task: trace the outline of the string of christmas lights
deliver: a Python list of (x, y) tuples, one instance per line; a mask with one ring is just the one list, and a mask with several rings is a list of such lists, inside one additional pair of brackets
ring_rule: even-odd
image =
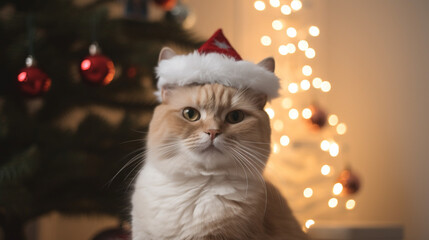
[[(331, 159), (323, 161), (320, 168), (320, 173), (323, 177), (332, 178), (335, 170), (331, 160), (336, 160), (340, 153), (340, 144), (335, 139), (347, 132), (347, 126), (344, 122), (340, 122), (339, 117), (335, 114), (328, 115), (316, 104), (312, 104), (308, 106), (302, 107), (292, 99), (294, 95), (311, 91), (321, 92), (322, 94), (330, 92), (332, 87), (330, 82), (319, 77), (314, 77), (314, 72), (310, 64), (306, 63), (300, 68), (301, 79), (296, 81), (288, 82), (282, 79), (282, 86), (286, 86), (287, 91), (291, 97), (283, 97), (279, 104), (273, 104), (266, 107), (265, 110), (271, 120), (273, 132), (273, 155), (270, 159), (267, 165), (267, 171), (270, 172), (270, 165), (274, 158), (278, 157), (283, 148), (287, 148), (291, 145), (296, 146), (305, 144), (296, 142), (293, 136), (288, 135), (285, 122), (290, 121), (296, 121), (301, 119), (305, 122), (309, 122), (313, 129), (330, 128), (329, 132), (331, 136), (326, 137), (319, 133), (318, 148), (322, 159), (326, 159), (323, 155), (325, 151)], [(271, 34), (263, 34), (260, 38), (260, 44), (264, 47), (274, 47), (282, 57), (288, 55), (295, 54), (303, 54), (305, 61), (306, 62), (316, 58), (316, 50), (310, 44), (307, 38), (313, 39), (318, 37), (321, 31), (317, 26), (313, 25), (303, 28), (297, 28), (288, 23), (286, 17), (295, 14), (303, 8), (303, 3), (299, 0), (286, 1), (274, 0), (265, 1), (257, 0), (253, 5), (256, 10), (262, 12), (268, 10), (268, 3), (272, 8), (279, 9), (279, 17), (272, 20), (270, 26), (274, 32)], [(310, 186), (303, 188), (302, 193), (303, 201), (313, 198), (324, 191), (328, 192), (326, 206), (329, 210), (339, 207), (340, 201), (345, 202), (344, 209), (353, 210), (356, 206), (356, 201), (349, 196), (359, 190), (359, 180), (347, 167), (346, 170), (342, 171), (339, 178), (332, 181), (331, 190), (321, 189), (316, 189)], [(306, 230), (317, 222), (312, 218), (306, 218), (303, 228)], [(288, 36), (288, 42), (286, 42), (276, 39), (279, 32)]]

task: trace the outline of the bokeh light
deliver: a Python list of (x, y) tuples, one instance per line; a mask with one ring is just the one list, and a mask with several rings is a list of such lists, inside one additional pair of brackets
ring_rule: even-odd
[(312, 74), (312, 70), (311, 66), (307, 65), (305, 65), (304, 67), (303, 65), (302, 72), (305, 76), (310, 76)]
[(315, 222), (313, 219), (308, 219), (305, 223), (305, 227), (308, 228), (309, 228), (316, 223)]
[(299, 89), (298, 84), (296, 83), (290, 83), (288, 86), (288, 91), (291, 93), (297, 93)]
[(321, 78), (317, 77), (313, 79), (312, 84), (314, 88), (321, 88), (322, 84), (322, 82), (323, 82)]
[(288, 50), (288, 53), (295, 53), (296, 49), (295, 45), (292, 43), (288, 43), (286, 46)]
[(305, 51), (305, 56), (310, 59), (313, 59), (316, 55), (316, 53), (314, 49), (312, 48), (307, 48)]
[(289, 110), (289, 118), (293, 120), (297, 119), (299, 117), (299, 113), (297, 109), (292, 108), (292, 109)]
[(279, 148), (278, 144), (273, 144), (272, 150), (273, 148), (273, 153), (275, 154), (279, 153)]
[(334, 195), (338, 195), (341, 194), (342, 190), (343, 192), (343, 185), (340, 183), (336, 183), (335, 185), (334, 183), (333, 189), (333, 193)]
[(336, 128), (338, 134), (340, 135), (344, 135), (346, 133), (347, 129), (347, 128), (346, 124), (342, 123), (340, 123)]
[(272, 23), (272, 28), (275, 30), (279, 30), (283, 29), (283, 22), (280, 20), (274, 20)]
[(291, 27), (289, 27), (286, 32), (288, 37), (293, 38), (297, 36), (297, 30), (295, 28)]
[(288, 5), (283, 5), (281, 8), (281, 13), (285, 15), (290, 15), (292, 11), (291, 7)]
[(280, 138), (280, 144), (283, 146), (287, 146), (290, 142), (290, 138), (288, 136), (284, 135)]
[(266, 108), (264, 109), (268, 115), (270, 119), (273, 119), (275, 115), (275, 113), (273, 109), (271, 108)]
[(351, 199), (347, 201), (346, 204), (346, 209), (350, 210), (354, 209), (356, 205), (356, 201), (352, 199)]
[(333, 126), (337, 125), (339, 120), (337, 115), (333, 114), (328, 117), (328, 121), (331, 126)]
[(334, 208), (337, 207), (338, 203), (338, 199), (336, 198), (332, 198), (328, 201), (328, 205), (330, 208)]
[(286, 45), (280, 45), (278, 50), (281, 55), (287, 55), (289, 53), (288, 49)]
[(330, 142), (327, 140), (323, 140), (320, 145), (320, 148), (324, 151), (328, 151), (330, 147)]
[(277, 119), (277, 120), (274, 121), (273, 126), (274, 130), (278, 132), (281, 132), (279, 131), (283, 130), (284, 125), (282, 120)]
[(329, 154), (333, 157), (334, 157), (338, 156), (339, 152), (339, 145), (337, 143), (333, 142), (332, 142), (329, 147)]
[(280, 1), (278, 0), (270, 0), (270, 5), (275, 8), (276, 8), (280, 6)]
[(311, 36), (315, 36), (313, 37), (319, 36), (320, 32), (319, 28), (316, 26), (311, 26), (309, 29), (309, 33)]
[(302, 115), (304, 119), (308, 119), (311, 118), (312, 114), (312, 112), (309, 108), (305, 108), (304, 110), (303, 108)]
[(321, 90), (324, 92), (329, 92), (331, 89), (331, 84), (327, 81), (323, 81), (321, 85)]
[(305, 40), (300, 40), (298, 43), (298, 48), (302, 51), (306, 51), (304, 50), (308, 49), (309, 45), (307, 41)]
[(330, 171), (331, 173), (331, 167), (328, 165), (326, 164), (322, 166), (321, 171), (322, 175), (326, 176), (329, 175)]
[(308, 91), (311, 86), (310, 82), (307, 80), (305, 79), (301, 81), (300, 85), (301, 89), (305, 91), (306, 91), (307, 89)]
[(291, 3), (291, 8), (296, 11), (300, 10), (302, 7), (302, 2), (299, 0), (293, 0)]
[(284, 98), (282, 101), (282, 107), (286, 109), (288, 109), (292, 107), (293, 102), (291, 98)]
[(255, 9), (259, 11), (263, 11), (265, 8), (265, 3), (262, 1), (255, 1), (254, 4)]
[(261, 37), (261, 44), (265, 46), (270, 46), (272, 42), (271, 38), (268, 36), (265, 35)]
[(305, 198), (309, 198), (313, 196), (313, 192), (312, 188), (306, 188), (305, 190), (304, 188), (303, 194)]

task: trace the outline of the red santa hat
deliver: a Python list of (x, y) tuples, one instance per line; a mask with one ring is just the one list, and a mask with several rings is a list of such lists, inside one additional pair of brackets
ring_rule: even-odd
[(160, 54), (160, 57), (156, 72), (158, 79), (157, 86), (159, 90), (155, 93), (161, 102), (161, 91), (163, 87), (170, 86), (182, 86), (194, 84), (212, 84), (216, 83), (240, 89), (244, 89), (249, 88), (266, 94), (268, 101), (278, 96), (278, 91), (280, 87), (279, 80), (274, 73), (274, 60), (270, 58), (265, 59), (257, 64), (246, 61), (242, 59), (223, 34), (221, 29), (218, 29), (212, 37), (197, 50), (192, 53), (185, 55), (177, 55), (170, 49), (163, 49)]

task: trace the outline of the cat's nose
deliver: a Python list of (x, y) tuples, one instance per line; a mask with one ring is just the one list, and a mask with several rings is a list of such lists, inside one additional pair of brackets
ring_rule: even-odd
[(221, 134), (221, 131), (218, 129), (209, 129), (204, 132), (209, 135), (211, 140), (213, 141), (217, 136)]

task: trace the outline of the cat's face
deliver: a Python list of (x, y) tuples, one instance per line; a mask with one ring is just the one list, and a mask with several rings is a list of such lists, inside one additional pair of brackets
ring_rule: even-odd
[(188, 175), (201, 174), (210, 174), (224, 171), (229, 172), (244, 168), (250, 168), (256, 171), (261, 172), (269, 154), (270, 148), (270, 130), (269, 119), (263, 108), (267, 99), (253, 90), (241, 90), (217, 84), (207, 84), (173, 88), (163, 91), (163, 101), (155, 110), (150, 125), (148, 137), (148, 156), (147, 160), (156, 165), (162, 171), (172, 174), (184, 174)]

